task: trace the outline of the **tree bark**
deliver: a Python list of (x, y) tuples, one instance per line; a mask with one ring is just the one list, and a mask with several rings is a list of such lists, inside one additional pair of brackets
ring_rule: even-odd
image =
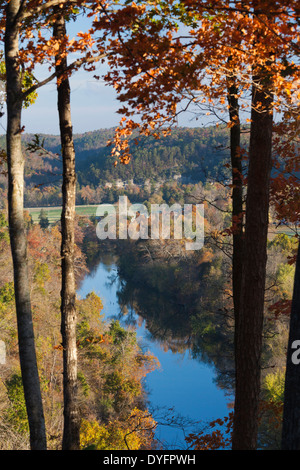
[(24, 223), (23, 189), (24, 183), (24, 157), (22, 153), (21, 142), (22, 81), (18, 62), (19, 48), (19, 28), (16, 19), (20, 6), (20, 0), (11, 0), (6, 6), (5, 58), (7, 81), (7, 135), (8, 191), (9, 227), (14, 276), (14, 282), (18, 335), (20, 365), (30, 432), (30, 445), (32, 450), (45, 450), (47, 445), (44, 417), (36, 355), (30, 296), (30, 290), (28, 272), (27, 247), (27, 238)]
[(232, 265), (232, 286), (235, 326), (235, 349), (236, 347), (236, 339), (240, 305), (242, 268), (243, 264), (243, 184), (240, 133), (241, 135), (239, 113), (239, 107), (237, 95), (238, 91), (233, 76), (228, 83), (228, 99), (230, 122), (231, 120), (230, 137), (231, 167), (232, 177), (232, 216), (233, 238)]
[[(61, 326), (63, 353), (64, 412), (64, 424), (62, 450), (78, 450), (80, 445), (79, 435), (80, 421), (77, 399), (77, 357), (76, 334), (76, 287), (74, 269), (74, 229), (76, 184), (75, 163), (75, 154), (73, 140), (70, 99), (70, 87), (68, 77), (64, 74), (67, 67), (67, 60), (64, 51), (60, 51), (56, 57), (57, 86), (58, 106), (63, 165), (62, 204), (61, 227), (62, 240), (61, 249), (62, 266), (61, 313)], [(59, 39), (64, 37), (66, 33), (65, 22), (63, 15), (58, 13), (53, 29), (53, 36)]]
[(251, 121), (251, 133), (250, 138), (245, 230), (243, 253), (243, 264), (238, 330), (237, 344), (234, 422), (232, 442), (232, 450), (255, 450), (257, 445), (260, 386), (261, 359), (264, 307), (265, 279), (266, 275), (268, 219), (269, 205), (269, 188), (271, 167), (272, 129), (273, 118), (271, 104), (273, 99), (269, 92), (270, 87), (263, 69), (253, 79)]
[(285, 380), (284, 403), (282, 435), (282, 450), (300, 450), (300, 370), (299, 355), (297, 351), (300, 347), (299, 339), (300, 341), (300, 245), (299, 243), (296, 266), (290, 321), (290, 326), (287, 352), (286, 373)]

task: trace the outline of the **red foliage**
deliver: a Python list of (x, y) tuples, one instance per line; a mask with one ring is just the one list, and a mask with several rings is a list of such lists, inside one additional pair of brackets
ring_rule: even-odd
[(192, 433), (187, 436), (185, 440), (190, 445), (192, 449), (197, 450), (218, 450), (227, 448), (231, 443), (231, 436), (233, 424), (233, 412), (231, 412), (228, 417), (221, 419), (217, 419), (209, 424), (211, 428), (216, 428), (214, 427), (219, 426), (222, 428), (214, 430), (210, 433), (204, 434), (204, 431), (197, 434)]

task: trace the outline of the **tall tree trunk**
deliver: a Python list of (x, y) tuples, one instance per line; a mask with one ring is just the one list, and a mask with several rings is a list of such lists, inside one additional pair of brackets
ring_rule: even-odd
[(251, 129), (249, 152), (248, 181), (247, 189), (245, 234), (243, 252), (244, 254), (239, 315), (236, 360), (236, 373), (235, 396), (234, 423), (232, 445), (233, 450), (255, 450), (257, 445), (258, 425), (258, 418), (260, 391), (261, 359), (264, 307), (265, 282), (266, 274), (268, 221), (269, 203), (269, 188), (271, 167), (272, 129), (273, 118), (271, 105), (272, 99), (264, 70), (261, 70), (259, 74), (253, 78), (254, 82), (252, 92)]
[(32, 450), (46, 450), (46, 433), (38, 370), (37, 365), (32, 317), (28, 271), (27, 248), (27, 238), (24, 223), (23, 191), (24, 181), (24, 159), (21, 146), (22, 84), (18, 61), (19, 51), (19, 30), (16, 16), (20, 7), (20, 0), (11, 0), (6, 6), (5, 57), (7, 79), (7, 151), (8, 173), (8, 199), (10, 240), (13, 262), (15, 297), (17, 318), (19, 351), (21, 371), (30, 432), (30, 444)]
[(240, 130), (239, 107), (237, 94), (238, 90), (233, 77), (228, 79), (228, 99), (230, 122), (231, 120), (230, 137), (231, 167), (232, 177), (232, 216), (233, 238), (232, 265), (232, 284), (233, 300), (235, 324), (235, 349), (236, 347), (236, 339), (240, 305), (241, 285), (241, 278), (243, 262), (243, 186), (242, 163), (240, 143), (241, 130)]
[(290, 325), (287, 355), (285, 383), (283, 420), (282, 433), (282, 450), (300, 450), (300, 367), (299, 358), (300, 354), (298, 353), (300, 346), (299, 339), (300, 341), (300, 245), (299, 243), (296, 265), (291, 313), (290, 320)]
[[(74, 229), (76, 184), (75, 163), (75, 154), (73, 140), (70, 100), (70, 87), (68, 78), (64, 73), (67, 67), (67, 60), (63, 50), (56, 56), (58, 107), (63, 165), (63, 176), (62, 193), (63, 203), (61, 221), (62, 244), (61, 246), (62, 268), (61, 309), (61, 326), (63, 350), (63, 373), (64, 395), (64, 426), (62, 446), (63, 450), (79, 450), (79, 434), (80, 422), (77, 398), (77, 357), (76, 334), (76, 288), (74, 270)], [(58, 14), (54, 24), (53, 33), (54, 37), (58, 39), (65, 37), (66, 29), (63, 14)]]

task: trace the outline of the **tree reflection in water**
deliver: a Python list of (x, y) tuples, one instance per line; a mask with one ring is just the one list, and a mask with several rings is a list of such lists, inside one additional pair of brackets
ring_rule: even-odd
[(148, 263), (142, 263), (137, 248), (126, 245), (121, 249), (117, 249), (117, 256), (107, 253), (98, 260), (99, 266), (94, 268), (92, 276), (98, 277), (97, 293), (101, 296), (106, 295), (107, 311), (110, 319), (117, 319), (125, 326), (136, 328), (143, 347), (147, 348), (163, 362), (163, 373), (153, 373), (148, 376), (145, 386), (149, 396), (150, 408), (162, 432), (163, 440), (168, 439), (168, 448), (173, 448), (169, 442), (176, 440), (179, 432), (182, 447), (183, 437), (189, 430), (202, 429), (206, 423), (198, 424), (203, 415), (208, 420), (222, 418), (229, 413), (226, 405), (232, 401), (233, 377), (233, 356), (232, 347), (233, 335), (232, 320), (223, 308), (227, 301), (224, 292), (226, 286), (221, 260), (216, 259), (212, 262), (197, 262), (197, 259), (159, 260)]
[(198, 361), (214, 367), (216, 371), (216, 385), (232, 396), (234, 383), (233, 328), (233, 319), (231, 315), (231, 300), (226, 293), (228, 287), (222, 259), (216, 256), (208, 262), (198, 262), (194, 257), (169, 260), (161, 258), (155, 262), (142, 263), (139, 251), (131, 246), (128, 250), (119, 250), (119, 257), (117, 262), (118, 270), (114, 277), (119, 281), (117, 294), (119, 304), (121, 308), (119, 317), (124, 324), (136, 326), (144, 320), (147, 339), (159, 346), (165, 351), (171, 350), (174, 354), (189, 354), (191, 358)]

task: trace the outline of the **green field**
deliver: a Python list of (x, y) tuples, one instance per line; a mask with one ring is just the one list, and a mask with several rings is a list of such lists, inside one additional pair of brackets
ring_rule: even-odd
[[(60, 219), (61, 215), (61, 207), (43, 207), (45, 208), (38, 207), (40, 208), (26, 208), (25, 210), (29, 212), (32, 217), (34, 223), (39, 223), (39, 215), (42, 208), (45, 212), (51, 225), (56, 222)], [(95, 215), (98, 205), (82, 205), (80, 206), (76, 206), (76, 213), (81, 216), (88, 216)]]

